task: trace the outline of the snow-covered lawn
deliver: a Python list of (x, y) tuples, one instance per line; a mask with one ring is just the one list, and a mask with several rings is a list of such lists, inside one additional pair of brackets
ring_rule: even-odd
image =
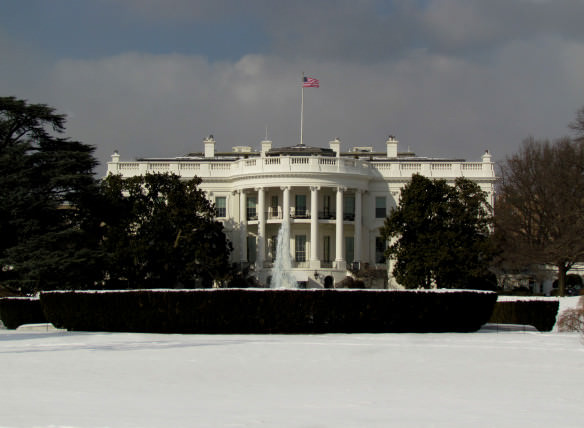
[(195, 335), (178, 335), (0, 331), (0, 427), (385, 427), (581, 427), (584, 423), (584, 345), (579, 334), (483, 331), (471, 334)]

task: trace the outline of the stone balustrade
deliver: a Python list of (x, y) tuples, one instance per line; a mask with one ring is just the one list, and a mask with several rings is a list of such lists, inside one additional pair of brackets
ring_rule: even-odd
[(447, 162), (419, 161), (369, 161), (356, 159), (321, 157), (289, 156), (271, 157), (225, 161), (208, 160), (194, 161), (184, 160), (160, 161), (108, 162), (108, 173), (115, 174), (121, 174), (127, 177), (149, 173), (173, 173), (185, 177), (197, 176), (202, 178), (219, 177), (234, 177), (242, 175), (249, 175), (283, 173), (334, 173), (369, 176), (374, 176), (386, 178), (409, 177), (415, 174), (438, 178), (448, 178), (460, 176), (471, 177), (495, 178), (493, 162), (461, 162), (451, 161)]

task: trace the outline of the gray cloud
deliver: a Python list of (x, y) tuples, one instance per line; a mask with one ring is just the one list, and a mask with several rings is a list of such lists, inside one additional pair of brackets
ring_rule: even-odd
[(230, 22), (248, 20), (265, 31), (271, 41), (268, 45), (270, 50), (263, 53), (285, 57), (314, 58), (329, 60), (367, 62), (390, 61), (408, 54), (413, 47), (422, 48), (435, 52), (463, 56), (483, 54), (514, 40), (528, 40), (534, 37), (557, 36), (569, 40), (584, 41), (584, 28), (581, 24), (581, 18), (584, 14), (584, 2), (569, 0), (439, 0), (423, 1), (401, 0), (364, 0), (357, 3), (353, 0), (300, 0), (292, 2), (276, 2), (265, 0), (252, 0), (244, 2), (233, 0), (190, 1), (186, 0), (127, 0), (128, 11), (155, 19), (184, 20), (191, 19), (201, 22), (217, 22), (217, 31), (229, 31)]
[[(271, 37), (268, 51), (242, 55), (236, 60), (220, 61), (201, 56), (147, 53), (147, 49), (88, 59), (55, 58), (0, 31), (0, 61), (0, 93), (49, 104), (69, 115), (68, 136), (97, 146), (97, 157), (104, 163), (116, 148), (125, 160), (141, 157), (175, 156), (202, 149), (202, 138), (214, 133), (220, 150), (229, 150), (232, 145), (251, 145), (258, 148), (266, 127), (276, 147), (298, 143), (300, 120), (300, 79), (302, 70), (321, 79), (321, 88), (305, 90), (305, 143), (325, 147), (330, 139), (340, 136), (344, 149), (358, 145), (372, 145), (381, 150), (388, 133), (398, 136), (401, 150), (412, 149), (419, 155), (454, 157), (478, 160), (485, 149), (489, 149), (498, 160), (515, 151), (524, 137), (531, 136), (553, 138), (567, 134), (567, 125), (583, 102), (584, 42), (571, 17), (582, 13), (582, 2), (509, 1), (435, 0), (423, 7), (412, 1), (400, 0), (383, 9), (377, 1), (354, 3), (316, 1), (311, 3), (295, 2), (271, 12), (261, 0), (244, 3), (250, 8), (243, 13), (261, 17)], [(219, 6), (208, 2), (138, 0), (125, 2), (129, 13), (143, 14), (145, 19), (154, 19), (164, 4), (169, 7), (162, 19), (229, 20), (242, 10), (232, 9), (230, 17), (221, 16)], [(560, 5), (552, 11), (551, 3)]]
[[(564, 50), (559, 41), (551, 39), (544, 42), (520, 43), (510, 46), (498, 55), (492, 67), (485, 68), (471, 62), (420, 51), (396, 63), (388, 62), (373, 68), (365, 65), (346, 64), (341, 67), (335, 62), (319, 63), (314, 66), (315, 76), (321, 78), (321, 89), (305, 89), (305, 143), (325, 147), (333, 137), (341, 137), (345, 148), (355, 145), (372, 145), (382, 150), (385, 137), (390, 133), (399, 136), (402, 151), (410, 147), (420, 155), (460, 157), (477, 160), (486, 148), (500, 158), (516, 149), (521, 140), (529, 135), (552, 137), (563, 135), (581, 101), (574, 89), (578, 85), (576, 68), (583, 64), (568, 61), (577, 54), (584, 58), (584, 45), (572, 45)], [(249, 55), (236, 62), (211, 63), (203, 58), (173, 55), (126, 54), (94, 61), (61, 61), (54, 67), (50, 83), (54, 104), (72, 114), (68, 129), (77, 138), (96, 145), (100, 159), (104, 162), (114, 149), (120, 149), (123, 157), (129, 159), (139, 156), (174, 156), (202, 149), (202, 139), (211, 132), (217, 138), (219, 149), (228, 151), (232, 145), (251, 145), (258, 148), (267, 126), (270, 136), (278, 146), (297, 144), (299, 136), (300, 102), (300, 62), (284, 61), (278, 57)]]

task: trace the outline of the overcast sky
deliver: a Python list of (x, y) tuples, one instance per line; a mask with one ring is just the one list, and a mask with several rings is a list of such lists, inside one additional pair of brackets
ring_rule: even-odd
[(384, 150), (384, 142), (390, 133), (400, 140), (399, 151), (411, 150), (421, 156), (462, 158), (477, 162), (487, 148), (498, 161), (515, 152), (525, 137), (554, 138), (569, 135), (568, 125), (584, 102), (584, 0), (286, 0), (0, 0), (0, 96), (15, 96), (36, 103), (45, 103), (68, 115), (67, 136), (96, 146), (96, 157), (104, 164), (117, 148), (123, 160), (145, 157), (176, 156), (203, 149), (203, 138), (213, 133), (219, 150), (228, 150), (235, 145), (250, 145), (258, 149), (266, 131), (275, 146), (295, 145), (300, 139), (301, 73), (320, 79), (321, 87), (304, 89), (304, 144), (328, 147), (328, 141), (339, 136), (343, 149), (365, 145)]

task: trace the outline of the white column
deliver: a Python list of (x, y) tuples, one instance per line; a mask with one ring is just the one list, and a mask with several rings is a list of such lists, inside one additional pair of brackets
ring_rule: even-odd
[(288, 186), (284, 186), (280, 188), (283, 190), (283, 219), (284, 223), (289, 221), (290, 211), (290, 187)]
[(346, 188), (340, 187), (337, 188), (336, 203), (336, 240), (335, 263), (335, 269), (346, 269), (346, 263), (343, 252), (344, 243), (343, 228), (343, 193)]
[(244, 190), (240, 190), (240, 243), (241, 247), (240, 252), (240, 259), (241, 263), (246, 263), (248, 259), (247, 252), (247, 211), (246, 194)]
[(266, 224), (265, 213), (265, 189), (262, 187), (257, 188), (258, 196), (258, 204), (257, 208), (258, 222), (258, 234), (257, 245), (258, 249), (256, 261), (256, 264), (259, 269), (263, 268), (265, 257), (266, 238), (265, 235)]
[(311, 186), (311, 219), (310, 252), (310, 267), (316, 269), (320, 268), (320, 261), (318, 258), (318, 240), (319, 242), (318, 233), (318, 194), (319, 186)]
[(355, 193), (355, 208), (354, 231), (354, 262), (361, 262), (362, 240), (362, 190), (357, 189)]

